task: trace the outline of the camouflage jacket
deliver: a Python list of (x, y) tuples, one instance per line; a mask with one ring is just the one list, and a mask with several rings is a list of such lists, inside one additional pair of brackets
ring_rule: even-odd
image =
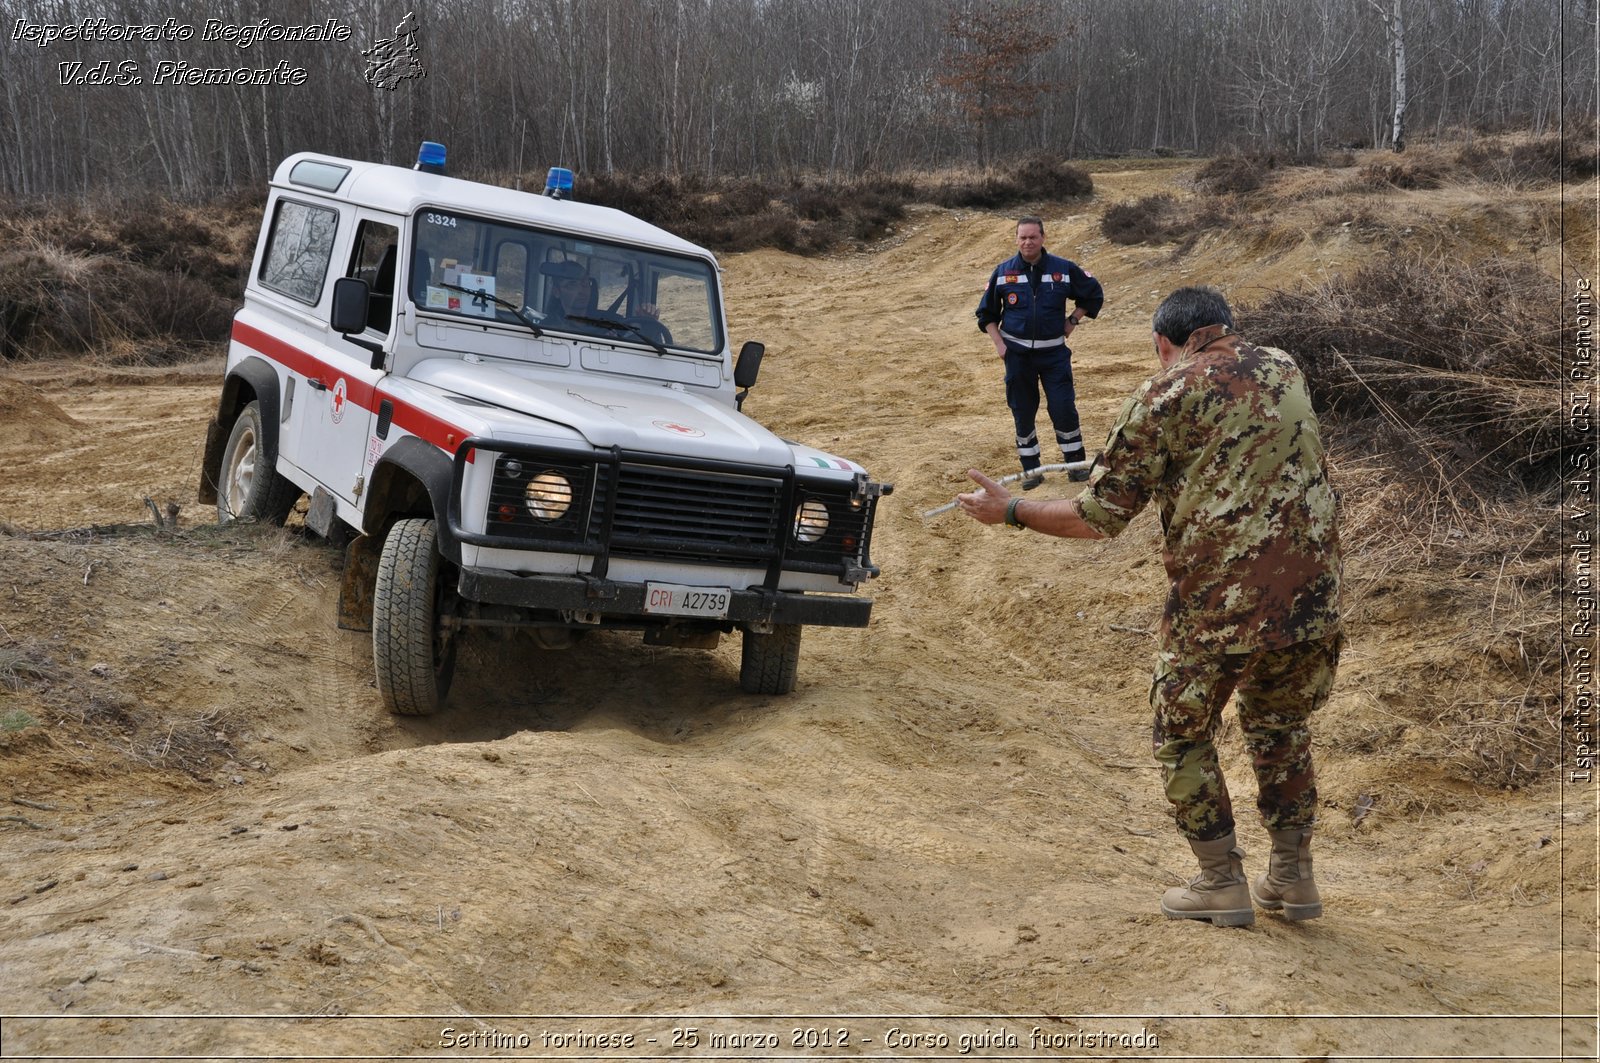
[(1151, 499), (1157, 502), (1165, 537), (1164, 562), (1171, 584), (1162, 624), (1162, 650), (1236, 653), (1277, 649), (1337, 632), (1341, 559), (1335, 509), (1317, 423), (1300, 369), (1284, 351), (1253, 346), (1218, 325), (1198, 330), (1172, 364), (1149, 378), (1124, 406), (1080, 499), (1083, 520), (1105, 535), (1116, 535)]

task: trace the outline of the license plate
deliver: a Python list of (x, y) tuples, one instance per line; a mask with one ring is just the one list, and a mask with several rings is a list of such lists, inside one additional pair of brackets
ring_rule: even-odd
[(731, 600), (731, 591), (726, 588), (711, 588), (651, 582), (645, 584), (645, 597), (644, 612), (648, 614), (717, 618), (726, 618)]

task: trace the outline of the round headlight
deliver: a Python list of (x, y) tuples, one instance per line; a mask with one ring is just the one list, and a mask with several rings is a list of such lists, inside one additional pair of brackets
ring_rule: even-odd
[(806, 501), (799, 506), (796, 512), (794, 531), (795, 538), (802, 543), (812, 544), (820, 540), (828, 530), (829, 516), (826, 506), (819, 500), (812, 499)]
[(559, 472), (546, 470), (531, 478), (525, 489), (525, 503), (530, 514), (538, 520), (549, 521), (558, 520), (568, 512), (573, 502), (573, 491), (571, 483)]

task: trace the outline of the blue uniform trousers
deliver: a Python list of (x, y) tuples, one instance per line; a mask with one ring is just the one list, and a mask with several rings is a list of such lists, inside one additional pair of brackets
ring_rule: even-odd
[(1042, 464), (1036, 429), (1036, 419), (1040, 402), (1039, 390), (1042, 384), (1048, 413), (1066, 462), (1082, 461), (1086, 458), (1075, 401), (1070, 348), (1063, 344), (1053, 348), (1020, 351), (1008, 348), (1004, 357), (1006, 397), (1015, 422), (1018, 454), (1024, 469), (1033, 469)]

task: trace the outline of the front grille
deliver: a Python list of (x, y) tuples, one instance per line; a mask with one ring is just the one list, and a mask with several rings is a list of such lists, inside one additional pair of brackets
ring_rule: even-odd
[[(868, 558), (876, 495), (850, 485), (799, 478), (790, 469), (776, 470), (732, 462), (698, 464), (688, 460), (627, 452), (582, 453), (553, 447), (503, 450), (496, 459), (482, 537), (452, 527), (463, 541), (595, 556), (593, 575), (603, 576), (611, 558), (763, 568), (772, 582), (780, 569), (858, 579), (860, 571), (872, 571)], [(457, 456), (457, 490), (466, 464)], [(814, 542), (805, 540), (822, 529)]]
[(588, 531), (590, 540), (602, 540), (608, 514), (613, 556), (721, 563), (747, 563), (775, 556), (784, 527), (778, 516), (784, 489), (782, 479), (625, 463), (618, 470), (613, 506), (610, 482), (602, 472)]

